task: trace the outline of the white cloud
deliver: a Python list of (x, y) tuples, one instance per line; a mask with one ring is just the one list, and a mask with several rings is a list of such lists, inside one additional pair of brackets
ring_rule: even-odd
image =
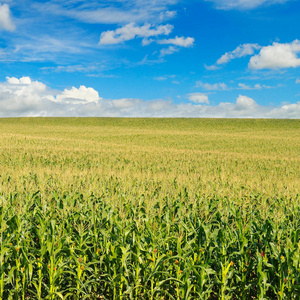
[(64, 37), (56, 38), (56, 36), (51, 36), (47, 34), (24, 34), (24, 36), (20, 36), (15, 39), (15, 46), (9, 45), (5, 52), (5, 61), (21, 61), (25, 62), (38, 61), (55, 61), (55, 64), (59, 63), (62, 64), (69, 62), (70, 54), (75, 55), (85, 55), (86, 57), (90, 57), (99, 50), (97, 44), (94, 44), (94, 41), (87, 41), (85, 37), (80, 36), (77, 32), (73, 35), (70, 28), (66, 28), (65, 35)]
[(194, 45), (194, 38), (188, 37), (179, 37), (175, 36), (177, 37), (170, 39), (159, 40), (158, 43), (161, 44), (169, 44), (182, 47), (190, 47)]
[[(98, 43), (102, 46), (123, 43), (130, 39), (139, 38), (143, 45), (148, 45), (158, 39), (168, 38), (167, 33), (172, 31), (173, 27), (167, 22), (178, 15), (173, 6), (180, 0), (110, 0), (106, 1), (90, 0), (69, 0), (65, 1), (53, 0), (44, 1), (16, 0), (5, 0), (0, 2), (0, 33), (5, 21), (5, 27), (11, 29), (15, 26), (8, 26), (7, 18), (1, 12), (10, 7), (13, 14), (16, 18), (9, 18), (18, 25), (18, 34), (10, 35), (3, 35), (3, 50), (0, 46), (0, 61), (11, 62), (20, 61), (24, 62), (41, 61), (53, 62), (57, 65), (63, 65), (76, 64), (76, 60), (83, 59), (86, 64), (97, 61), (106, 61), (113, 68), (117, 65), (135, 63), (128, 60), (124, 56), (120, 59), (110, 53), (100, 52)], [(98, 41), (95, 42), (94, 30), (87, 29), (82, 23), (95, 24), (110, 24), (110, 26), (95, 26), (100, 28)], [(65, 20), (68, 20), (68, 26), (65, 26)], [(86, 68), (81, 68), (82, 72), (86, 72)], [(130, 24), (134, 24), (134, 28), (130, 28)], [(159, 56), (160, 49), (156, 49)], [(103, 35), (100, 40), (101, 31)], [(8, 4), (1, 5), (4, 2)], [(122, 31), (117, 34), (118, 30)]]
[[(55, 15), (64, 16), (78, 20), (82, 22), (94, 24), (125, 24), (131, 22), (141, 23), (148, 22), (161, 22), (175, 17), (177, 13), (173, 10), (169, 10), (169, 7), (177, 3), (179, 0), (129, 0), (101, 1), (97, 0), (81, 1), (54, 1), (43, 3), (44, 2), (35, 3), (35, 8), (42, 12), (46, 11)], [(72, 5), (72, 3), (78, 2), (83, 5)]]
[(48, 93), (46, 85), (40, 82), (36, 81), (32, 81), (27, 77), (23, 77), (19, 79), (12, 77), (7, 77), (7, 82), (3, 83), (0, 83), (0, 116), (4, 117), (9, 116), (24, 116), (24, 114), (27, 116), (44, 115), (49, 108), (51, 111), (51, 101), (48, 100), (54, 97)]
[[(296, 40), (290, 43), (281, 43), (275, 42), (271, 45), (263, 47), (257, 44), (243, 44), (239, 46), (233, 51), (227, 52), (218, 59), (215, 65), (209, 66), (204, 65), (207, 70), (214, 70), (218, 69), (218, 65), (225, 64), (232, 60), (237, 58), (241, 58), (246, 56), (253, 55), (250, 60), (248, 66), (251, 69), (261, 70), (262, 69), (274, 69), (291, 68), (291, 67), (295, 68), (300, 66), (300, 59), (297, 54), (300, 53), (300, 40)], [(258, 54), (254, 55), (256, 50), (260, 50)]]
[(148, 38), (144, 38), (142, 41), (142, 45), (144, 46), (148, 46), (149, 45), (153, 42), (154, 42), (154, 39)]
[(188, 97), (190, 101), (194, 102), (195, 103), (202, 103), (209, 104), (209, 99), (207, 95), (202, 93), (191, 93), (187, 95), (190, 97)]
[(208, 66), (209, 65), (204, 65), (207, 70), (215, 70), (219, 69), (219, 66), (227, 63), (234, 59), (245, 57), (251, 55), (255, 54), (255, 50), (258, 50), (262, 48), (260, 45), (256, 44), (246, 43), (247, 44), (242, 44), (232, 51), (227, 52), (220, 57), (217, 61), (216, 64)]
[(216, 83), (214, 84), (204, 83), (201, 81), (197, 81), (196, 83), (196, 87), (201, 87), (207, 90), (228, 90), (228, 86), (224, 83)]
[(175, 10), (171, 11), (165, 11), (160, 13), (160, 21), (164, 21), (165, 19), (169, 19), (173, 18), (177, 16), (177, 11), (173, 11)]
[(174, 53), (179, 51), (179, 49), (175, 47), (171, 46), (167, 47), (169, 48), (164, 48), (160, 50), (160, 57), (164, 57), (164, 56), (173, 54)]
[(15, 30), (15, 26), (11, 18), (10, 8), (9, 8), (8, 4), (0, 4), (0, 29), (11, 31)]
[[(44, 116), (93, 116), (98, 117), (102, 116), (115, 117), (193, 117), (224, 118), (300, 118), (300, 102), (282, 105), (277, 107), (259, 105), (255, 100), (244, 95), (240, 95), (235, 102), (223, 102), (214, 106), (208, 104), (208, 98), (206, 102), (205, 94), (193, 93), (188, 95), (191, 101), (196, 103), (182, 103), (176, 104), (169, 100), (162, 100), (146, 101), (139, 99), (126, 98), (122, 99), (102, 99), (94, 89), (81, 86), (78, 88), (65, 89), (64, 91), (50, 90), (43, 82), (34, 81), (27, 77), (18, 78), (8, 77), (6, 82), (0, 83), (0, 117)], [(208, 105), (201, 105), (204, 103)]]
[(300, 40), (296, 40), (290, 43), (280, 43), (274, 42), (272, 45), (264, 47), (261, 49), (259, 54), (251, 57), (249, 64), (249, 68), (254, 69), (273, 69), (288, 68), (292, 67), (294, 68), (300, 66), (300, 60), (297, 55), (300, 51)]
[(15, 77), (6, 77), (7, 82), (11, 84), (15, 84), (30, 85), (32, 82), (30, 78), (31, 77), (22, 77), (19, 79)]
[(266, 113), (266, 117), (269, 118), (280, 118), (295, 119), (299, 119), (300, 117), (300, 102), (296, 102), (298, 103), (287, 104), (279, 107), (274, 108), (268, 112)]
[(213, 65), (207, 66), (209, 65), (204, 64), (205, 69), (208, 70), (217, 70), (221, 67), (215, 66), (217, 65)]
[(235, 109), (239, 111), (250, 110), (254, 109), (254, 108), (258, 107), (257, 103), (251, 98), (247, 97), (248, 96), (239, 95), (239, 96), (236, 101), (236, 107)]
[(296, 84), (300, 84), (300, 79), (296, 79)]
[(244, 44), (240, 45), (234, 50), (230, 52), (228, 52), (221, 56), (222, 57), (218, 59), (217, 62), (218, 65), (227, 63), (232, 60), (237, 58), (241, 58), (249, 55), (253, 55), (255, 50), (257, 50), (261, 48), (262, 47), (257, 44), (251, 44), (247, 43), (249, 44)]
[(237, 90), (238, 89), (249, 90), (255, 90), (268, 89), (273, 88), (275, 87), (265, 85), (257, 84), (253, 85), (255, 86), (250, 86), (246, 84), (242, 83), (240, 83), (239, 82)]
[[(169, 35), (173, 29), (173, 26), (168, 24), (164, 25), (154, 26), (150, 24), (146, 24), (142, 26), (139, 26), (132, 22), (122, 27), (115, 30), (102, 32), (100, 38), (99, 45), (107, 45), (118, 44), (137, 38), (135, 37), (146, 38), (162, 35)], [(144, 40), (144, 45), (148, 44)]]
[(78, 109), (83, 105), (94, 103), (95, 104), (102, 100), (95, 89), (82, 86), (78, 89), (73, 86), (70, 90), (66, 89), (63, 92), (50, 90), (46, 85), (38, 81), (33, 81), (28, 77), (23, 77), (19, 78), (13, 77), (7, 77), (5, 82), (0, 84), (0, 116), (4, 117), (9, 116), (42, 116), (65, 115), (72, 114), (73, 109)]
[(256, 89), (260, 89), (262, 88), (260, 84), (258, 84), (253, 87), (250, 86), (243, 83), (239, 83), (238, 86), (239, 89), (249, 90)]
[(81, 85), (78, 89), (74, 87), (70, 89), (65, 89), (61, 94), (57, 95), (55, 101), (58, 102), (63, 102), (68, 104), (70, 103), (74, 104), (87, 103), (98, 103), (103, 98), (100, 98), (98, 92), (92, 88)]
[(236, 86), (228, 86), (227, 84), (223, 83), (217, 83), (211, 84), (209, 83), (205, 83), (201, 81), (197, 81), (196, 83), (196, 87), (200, 87), (206, 90), (213, 91), (221, 90), (225, 91), (234, 90), (254, 90), (269, 89), (278, 87), (276, 86), (271, 86), (265, 85), (258, 83), (251, 86), (244, 83), (238, 83), (238, 85)]
[(261, 6), (266, 5), (280, 4), (283, 3), (290, 1), (291, 0), (206, 0), (204, 1), (209, 1), (215, 3), (217, 9), (229, 10), (232, 9), (239, 9), (243, 10), (254, 9)]
[(194, 42), (194, 38), (188, 37), (177, 37), (169, 39), (157, 40), (152, 39), (151, 37), (157, 37), (163, 35), (169, 35), (173, 29), (173, 26), (168, 24), (156, 26), (148, 24), (142, 25), (144, 26), (139, 26), (134, 23), (130, 23), (126, 25), (113, 31), (107, 31), (102, 33), (100, 37), (99, 45), (111, 45), (118, 44), (137, 38), (143, 38), (142, 43), (143, 46), (146, 46), (153, 42), (157, 42), (159, 44), (164, 44), (171, 45), (167, 48), (160, 49), (159, 56), (161, 58), (179, 51), (179, 47), (185, 47), (185, 48), (193, 46)]

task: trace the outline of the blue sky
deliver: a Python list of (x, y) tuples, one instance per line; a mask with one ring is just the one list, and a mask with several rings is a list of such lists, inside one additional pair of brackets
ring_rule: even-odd
[(97, 1), (71, 0), (60, 1), (0, 0), (0, 116), (109, 116), (150, 117), (242, 117), (275, 118), (300, 118), (300, 40), (299, 24), (300, 12), (300, 1), (294, 0), (116, 0)]

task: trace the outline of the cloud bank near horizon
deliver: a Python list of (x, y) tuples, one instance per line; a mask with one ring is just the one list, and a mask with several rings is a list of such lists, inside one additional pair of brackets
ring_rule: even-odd
[(191, 103), (182, 103), (176, 104), (169, 100), (160, 99), (156, 100), (148, 101), (140, 99), (127, 98), (119, 99), (104, 99), (100, 97), (98, 92), (92, 88), (82, 85), (78, 88), (74, 87), (61, 91), (51, 89), (41, 82), (32, 80), (28, 77), (17, 78), (13, 77), (7, 77), (5, 82), (0, 82), (0, 117), (35, 117), (39, 116), (50, 117), (54, 116), (69, 117), (181, 117), (232, 118), (292, 118), (296, 119), (300, 118), (300, 102), (281, 105), (276, 107), (259, 105), (255, 100), (244, 95), (240, 95), (234, 102), (222, 102), (217, 105), (209, 105), (208, 95), (197, 93), (186, 95)]

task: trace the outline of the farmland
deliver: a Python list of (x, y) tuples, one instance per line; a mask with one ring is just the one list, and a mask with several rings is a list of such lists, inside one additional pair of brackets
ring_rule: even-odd
[(300, 120), (166, 119), (56, 118), (0, 119), (0, 299), (238, 299), (300, 299)]

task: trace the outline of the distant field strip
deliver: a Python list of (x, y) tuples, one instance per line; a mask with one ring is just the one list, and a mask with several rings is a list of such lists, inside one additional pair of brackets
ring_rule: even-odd
[(225, 299), (300, 299), (300, 120), (168, 119), (60, 118), (7, 118), (0, 121), (0, 299)]

